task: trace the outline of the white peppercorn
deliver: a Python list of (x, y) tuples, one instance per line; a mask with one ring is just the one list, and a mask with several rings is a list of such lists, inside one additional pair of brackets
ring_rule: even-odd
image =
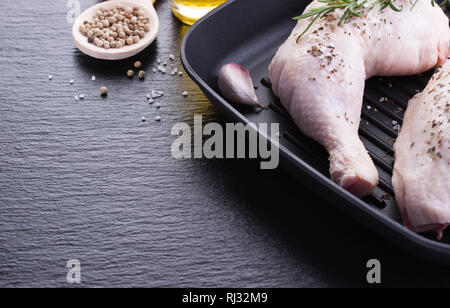
[(100, 92), (102, 96), (106, 96), (108, 92), (108, 91), (107, 87), (104, 86), (100, 88)]
[(102, 47), (103, 46), (103, 42), (98, 38), (95, 38), (94, 40), (94, 44), (98, 47)]

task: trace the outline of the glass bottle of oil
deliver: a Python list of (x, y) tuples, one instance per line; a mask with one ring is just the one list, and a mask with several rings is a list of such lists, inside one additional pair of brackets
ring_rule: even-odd
[(225, 0), (171, 0), (172, 6), (172, 11), (175, 16), (183, 22), (189, 25), (193, 24), (199, 19), (218, 6), (227, 1)]

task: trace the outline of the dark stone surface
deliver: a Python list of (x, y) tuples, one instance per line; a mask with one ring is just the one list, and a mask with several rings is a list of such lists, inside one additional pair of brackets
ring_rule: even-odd
[[(161, 33), (153, 45), (134, 59), (117, 62), (97, 61), (81, 54), (71, 42), (71, 25), (66, 21), (67, 1), (44, 1), (5, 0), (0, 2), (0, 163), (0, 286), (66, 287), (66, 261), (78, 258), (82, 264), (82, 286), (91, 287), (143, 286), (148, 287), (328, 287), (367, 286), (365, 265), (369, 259), (378, 258), (382, 262), (383, 286), (449, 286), (450, 270), (411, 257), (365, 229), (312, 194), (282, 171), (260, 171), (258, 161), (208, 160), (174, 160), (169, 153), (174, 138), (169, 134), (174, 123), (192, 122), (194, 114), (203, 114), (205, 121), (223, 121), (189, 78), (151, 73), (157, 58), (167, 60), (170, 53), (177, 54), (177, 67), (181, 68), (178, 57), (181, 40), (187, 29), (171, 16), (168, 0), (158, 0), (156, 6), (161, 19)], [(136, 59), (142, 60), (149, 76), (145, 81), (128, 80), (124, 74)], [(152, 89), (166, 91), (160, 111), (147, 104), (145, 96)], [(103, 84), (109, 88), (109, 96), (101, 99), (98, 90)], [(86, 100), (75, 102), (74, 96), (83, 92)], [(82, 0), (83, 10), (97, 1)], [(186, 99), (180, 95), (187, 89), (192, 94)], [(160, 124), (152, 120), (157, 114), (163, 118)], [(149, 121), (142, 123), (141, 116), (146, 116)], [(47, 75), (55, 75), (51, 82)], [(98, 78), (91, 82), (92, 74)], [(76, 82), (69, 86), (70, 78)]]

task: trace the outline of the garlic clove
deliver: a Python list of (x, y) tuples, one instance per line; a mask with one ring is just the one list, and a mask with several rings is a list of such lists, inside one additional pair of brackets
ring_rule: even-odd
[(219, 72), (218, 85), (220, 91), (224, 97), (233, 103), (262, 108), (262, 109), (266, 109), (267, 107), (260, 105), (257, 98), (252, 80), (249, 71), (240, 65), (235, 63), (230, 63), (223, 66)]

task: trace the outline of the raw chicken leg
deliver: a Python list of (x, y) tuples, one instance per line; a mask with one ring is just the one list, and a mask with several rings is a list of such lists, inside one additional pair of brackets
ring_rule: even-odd
[[(312, 20), (300, 20), (287, 41), (280, 47), (269, 68), (274, 91), (303, 133), (321, 143), (330, 153), (330, 175), (336, 183), (357, 196), (368, 195), (378, 183), (378, 172), (358, 136), (358, 131), (365, 83), (365, 79), (375, 75), (404, 75), (420, 73), (444, 62), (449, 55), (450, 31), (447, 18), (439, 6), (432, 6), (429, 0), (420, 0), (412, 10), (410, 0), (393, 0), (397, 7), (404, 6), (400, 13), (388, 8), (381, 12), (378, 7), (368, 11), (362, 18), (354, 18), (342, 26), (338, 26), (338, 20), (342, 14), (342, 10), (337, 10), (324, 19), (319, 19), (310, 30), (297, 42), (298, 37)], [(323, 5), (316, 0), (306, 10)]]
[(450, 61), (444, 67), (437, 71), (425, 90), (410, 100), (400, 135), (395, 144), (395, 163), (393, 181), (396, 197), (405, 225), (416, 232), (434, 231), (438, 233), (438, 237), (442, 239), (442, 232), (450, 223), (450, 102)]

